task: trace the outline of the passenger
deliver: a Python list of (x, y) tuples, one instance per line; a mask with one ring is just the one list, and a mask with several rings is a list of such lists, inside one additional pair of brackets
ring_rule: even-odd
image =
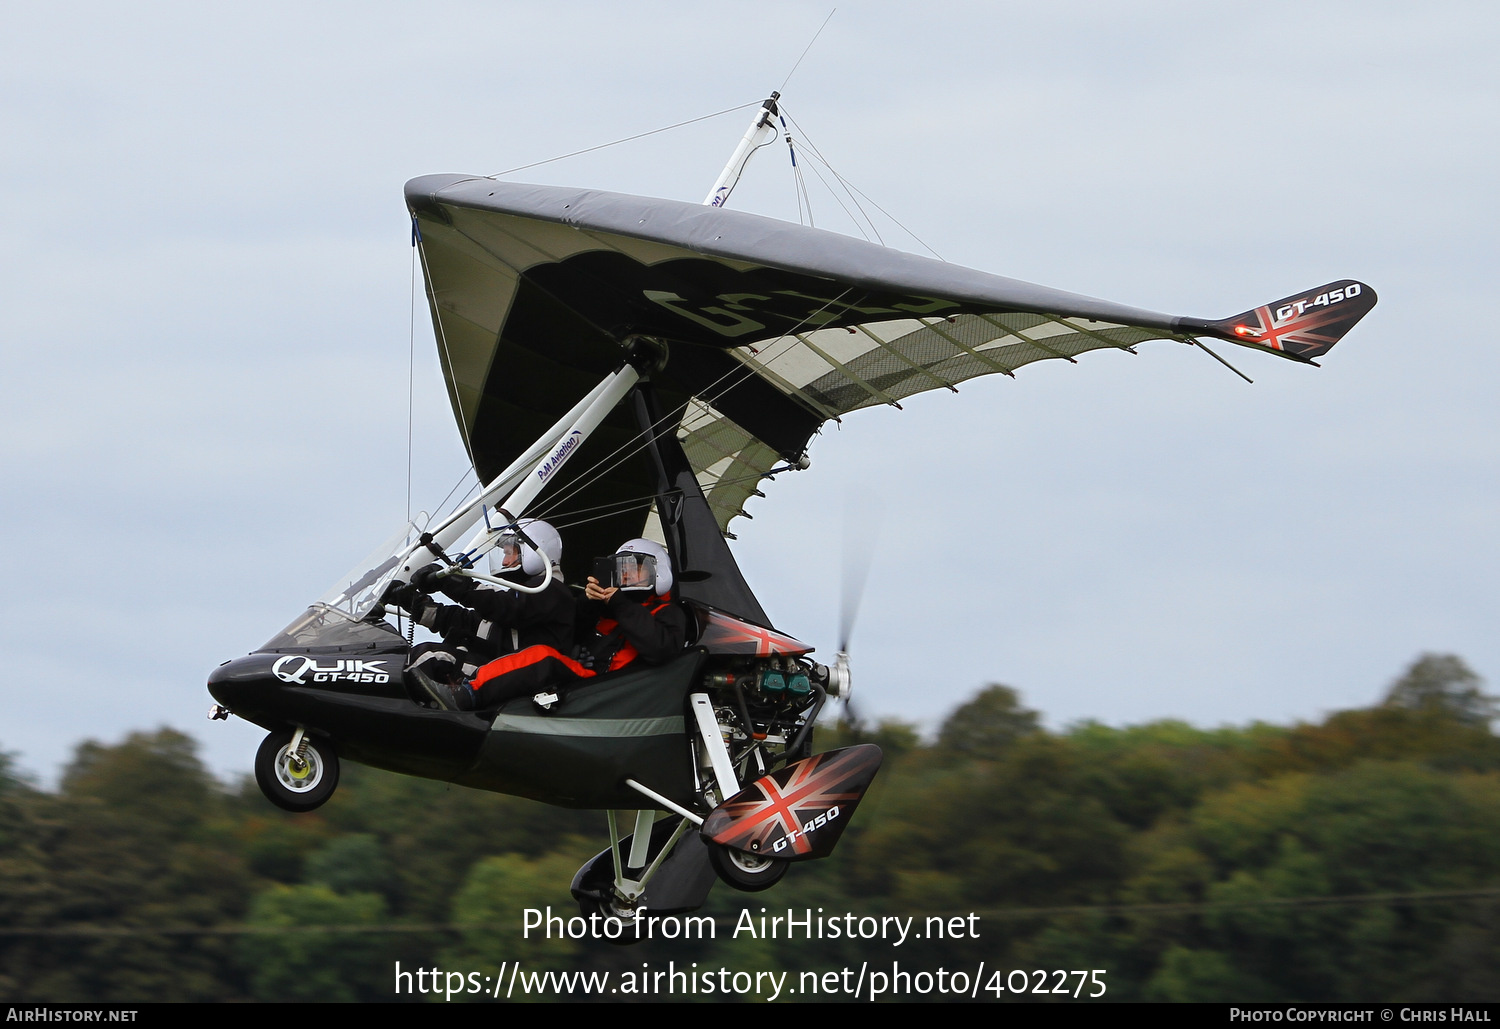
[[(391, 598), (409, 610), (416, 621), (443, 636), (443, 643), (426, 643), (414, 648), (408, 665), (411, 681), (443, 709), (471, 710), (475, 704), (466, 680), (493, 659), (539, 647), (552, 652), (570, 651), (575, 631), (575, 595), (563, 582), (560, 567), (563, 542), (553, 526), (541, 520), (523, 520), (517, 526), (540, 549), (535, 549), (516, 533), (505, 534), (490, 556), (495, 575), (535, 589), (546, 579), (547, 563), (552, 565), (552, 580), (539, 594), (505, 589), (462, 576), (435, 577), (441, 566), (434, 564), (418, 571), (405, 591), (397, 591)], [(439, 605), (422, 594), (436, 591), (464, 606)]]
[(638, 538), (623, 544), (615, 554), (617, 586), (605, 587), (590, 575), (585, 591), (586, 598), (597, 603), (599, 616), (592, 637), (579, 645), (576, 658), (550, 646), (534, 646), (491, 662), (479, 669), (468, 688), (454, 688), (455, 704), (487, 708), (517, 696), (533, 695), (560, 684), (626, 668), (638, 660), (650, 664), (662, 664), (683, 651), (687, 637), (687, 615), (671, 598), (672, 577), (669, 554), (660, 544)]
[(615, 554), (615, 587), (605, 587), (590, 575), (585, 591), (586, 599), (604, 604), (592, 638), (579, 643), (580, 663), (596, 672), (620, 670), (639, 658), (650, 664), (662, 664), (683, 651), (687, 636), (687, 617), (682, 608), (672, 602), (671, 589), (674, 582), (668, 553), (662, 545), (646, 539), (634, 539), (622, 545)]

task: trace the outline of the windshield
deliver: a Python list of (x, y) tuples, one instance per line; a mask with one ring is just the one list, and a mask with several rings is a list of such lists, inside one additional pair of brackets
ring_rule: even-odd
[(384, 620), (367, 620), (386, 588), (418, 541), (428, 518), (425, 511), (385, 541), (348, 573), (338, 579), (334, 585), (290, 625), (261, 648), (267, 650), (294, 648), (390, 644), (392, 636), (400, 642), (400, 634)]
[(395, 628), (383, 620), (357, 620), (326, 604), (316, 603), (259, 649), (263, 652), (275, 651), (353, 647), (364, 649), (389, 650), (393, 647), (404, 647), (405, 642)]
[(344, 614), (356, 621), (364, 618), (375, 605), (398, 570), (403, 560), (415, 546), (427, 521), (427, 513), (422, 513), (375, 549), (371, 554), (338, 580), (331, 589), (318, 599), (318, 603)]

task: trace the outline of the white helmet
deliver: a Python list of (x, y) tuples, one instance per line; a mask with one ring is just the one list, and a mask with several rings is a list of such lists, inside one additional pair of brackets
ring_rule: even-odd
[(495, 548), (490, 552), (491, 573), (498, 576), (520, 572), (528, 576), (542, 575), (546, 569), (544, 558), (554, 565), (561, 564), (562, 542), (559, 532), (547, 522), (537, 519), (522, 519), (516, 524), (539, 549), (540, 553), (522, 540), (513, 528), (501, 532)]
[[(673, 579), (668, 551), (660, 543), (638, 537), (623, 544), (616, 550), (616, 579), (622, 590), (637, 590), (646, 589), (664, 597), (671, 590)], [(626, 585), (627, 572), (634, 572), (632, 584)]]

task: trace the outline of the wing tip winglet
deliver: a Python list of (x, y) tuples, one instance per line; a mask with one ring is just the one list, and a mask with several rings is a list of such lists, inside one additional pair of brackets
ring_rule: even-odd
[(1344, 279), (1322, 285), (1257, 307), (1230, 318), (1213, 321), (1182, 319), (1179, 327), (1184, 331), (1205, 333), (1241, 345), (1269, 352), (1303, 363), (1312, 363), (1328, 351), (1375, 306), (1378, 296), (1370, 286), (1356, 280)]

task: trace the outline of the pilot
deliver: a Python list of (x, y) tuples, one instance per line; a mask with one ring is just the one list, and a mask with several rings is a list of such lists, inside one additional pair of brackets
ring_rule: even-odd
[[(575, 594), (564, 585), (560, 569), (562, 542), (557, 530), (545, 521), (524, 519), (518, 523), (519, 532), (504, 532), (491, 554), (491, 571), (498, 577), (535, 589), (546, 579), (547, 565), (552, 565), (552, 579), (539, 594), (505, 589), (463, 576), (435, 577), (441, 566), (432, 564), (416, 572), (409, 587), (393, 592), (391, 599), (410, 610), (414, 620), (441, 635), (443, 643), (425, 643), (414, 648), (408, 670), (415, 685), (443, 709), (471, 709), (473, 704), (465, 681), (495, 658), (536, 647), (565, 652), (571, 648), (575, 629)], [(438, 592), (463, 606), (438, 604), (423, 594)]]
[(451, 688), (452, 705), (462, 710), (494, 706), (508, 699), (538, 693), (556, 685), (626, 668), (636, 662), (662, 664), (683, 651), (687, 637), (687, 614), (670, 596), (673, 581), (668, 552), (659, 543), (637, 538), (622, 545), (614, 556), (616, 586), (605, 586), (590, 575), (584, 596), (598, 605), (598, 617), (592, 638), (581, 642), (574, 657), (551, 645), (532, 646), (481, 666), (468, 685)]

